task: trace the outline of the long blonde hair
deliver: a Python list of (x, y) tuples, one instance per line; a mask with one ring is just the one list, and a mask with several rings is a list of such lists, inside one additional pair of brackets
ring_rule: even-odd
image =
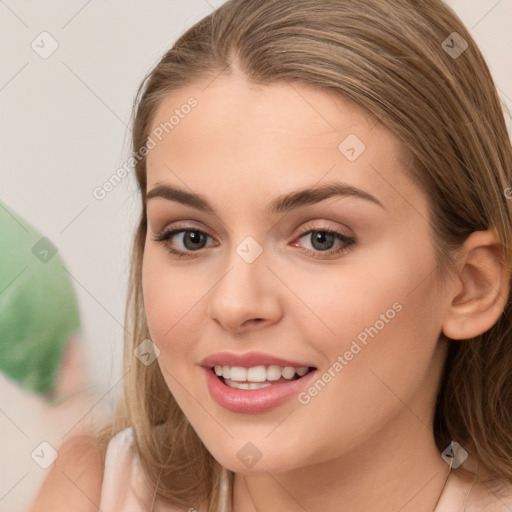
[[(431, 210), (431, 232), (441, 272), (452, 264), (451, 253), (474, 231), (495, 228), (504, 246), (507, 269), (511, 271), (512, 203), (504, 193), (512, 183), (512, 150), (499, 97), (488, 67), (474, 40), (456, 14), (440, 0), (323, 0), (230, 0), (186, 31), (144, 79), (135, 97), (132, 148), (135, 154), (146, 144), (155, 111), (166, 96), (201, 79), (229, 72), (235, 60), (250, 81), (263, 85), (282, 82), (307, 84), (348, 98), (373, 114), (402, 141), (412, 157), (410, 175), (428, 196)], [(221, 467), (204, 446), (172, 396), (156, 363), (145, 367), (134, 356), (134, 348), (149, 336), (142, 297), (141, 269), (146, 233), (146, 163), (144, 157), (135, 162), (135, 172), (142, 199), (140, 221), (134, 237), (125, 323), (130, 335), (126, 336), (124, 351), (124, 395), (111, 422), (97, 434), (103, 457), (109, 439), (121, 429), (132, 425), (142, 462), (153, 484), (158, 483), (158, 496), (185, 508), (200, 504), (210, 512), (221, 510), (219, 489), (223, 478), (231, 486), (234, 474)], [(451, 341), (435, 410), (434, 433), (440, 451), (455, 439), (493, 475), (512, 481), (512, 314), (510, 296), (502, 316), (490, 330), (471, 340)]]

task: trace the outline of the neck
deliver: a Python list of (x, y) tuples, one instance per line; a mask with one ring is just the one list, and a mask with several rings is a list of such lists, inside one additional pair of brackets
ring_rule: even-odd
[(433, 512), (446, 482), (449, 467), (441, 457), (433, 438), (433, 434), (408, 410), (404, 413), (409, 416), (409, 429), (403, 430), (404, 424), (402, 419), (400, 430), (390, 425), (373, 435), (374, 442), (364, 441), (349, 453), (336, 458), (327, 459), (317, 464), (302, 467), (286, 472), (268, 472), (245, 475), (235, 474), (233, 490), (233, 512), (262, 512), (268, 510), (279, 510), (283, 512), (323, 512), (327, 510), (342, 510), (348, 512), (361, 512), (374, 509), (376, 503), (380, 512)]

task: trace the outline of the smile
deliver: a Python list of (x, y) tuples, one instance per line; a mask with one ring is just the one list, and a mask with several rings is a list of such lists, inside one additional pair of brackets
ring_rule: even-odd
[(225, 384), (230, 387), (241, 389), (259, 389), (273, 385), (273, 383), (284, 382), (297, 379), (303, 376), (310, 371), (310, 367), (302, 367), (296, 368), (288, 366), (284, 367), (273, 365), (266, 366), (262, 365), (247, 368), (239, 366), (229, 366), (215, 365), (214, 370), (218, 377), (222, 377)]
[(213, 399), (224, 408), (232, 412), (251, 414), (266, 412), (284, 403), (303, 390), (317, 371), (314, 367), (282, 367), (275, 365), (265, 366), (261, 365), (247, 368), (238, 366), (225, 366), (217, 365), (211, 368), (203, 368), (206, 378), (207, 387)]

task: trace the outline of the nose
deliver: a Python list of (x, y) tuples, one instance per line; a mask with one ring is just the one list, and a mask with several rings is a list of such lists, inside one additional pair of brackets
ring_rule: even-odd
[(278, 322), (282, 315), (282, 307), (279, 294), (279, 281), (267, 266), (266, 260), (262, 254), (254, 261), (250, 263), (245, 261), (233, 250), (233, 255), (228, 259), (225, 270), (209, 296), (208, 315), (227, 331), (239, 334), (255, 328), (262, 328)]

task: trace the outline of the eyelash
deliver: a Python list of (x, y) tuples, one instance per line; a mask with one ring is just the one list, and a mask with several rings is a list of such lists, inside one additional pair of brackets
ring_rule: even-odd
[[(345, 244), (340, 248), (323, 251), (305, 248), (303, 250), (306, 255), (310, 255), (317, 258), (319, 254), (324, 254), (330, 256), (338, 254), (341, 255), (351, 250), (356, 244), (356, 240), (341, 233), (335, 230), (318, 227), (313, 227), (300, 234), (296, 239), (300, 239), (305, 236), (314, 232), (319, 233), (326, 233), (333, 236), (338, 240)], [(194, 258), (193, 253), (199, 253), (202, 249), (186, 252), (178, 250), (170, 246), (169, 242), (176, 234), (186, 232), (195, 232), (210, 236), (205, 231), (198, 229), (194, 226), (185, 226), (174, 229), (165, 230), (153, 236), (153, 241), (163, 244), (167, 251), (171, 254), (179, 258)]]

